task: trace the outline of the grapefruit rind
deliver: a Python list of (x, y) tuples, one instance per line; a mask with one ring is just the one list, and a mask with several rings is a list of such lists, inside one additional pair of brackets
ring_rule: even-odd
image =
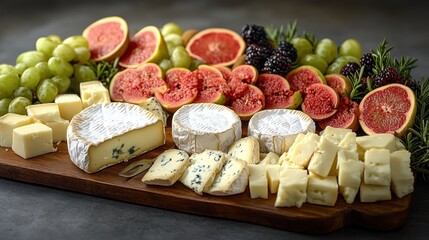
[[(88, 42), (90, 53), (91, 51), (91, 59), (97, 62), (103, 60), (108, 62), (112, 61), (116, 58), (122, 56), (125, 52), (128, 46), (130, 37), (129, 36), (128, 24), (124, 19), (118, 16), (113, 16), (100, 19), (91, 24), (83, 30), (82, 36), (86, 38)], [(110, 22), (117, 23), (121, 24), (119, 29), (122, 31), (122, 39), (117, 43), (115, 47), (106, 53), (105, 53), (100, 56), (95, 57), (93, 52), (98, 52), (105, 51), (106, 47), (106, 44), (97, 44), (97, 42), (101, 40), (106, 43), (112, 43), (114, 34), (111, 31), (100, 36), (93, 36), (92, 31), (99, 26), (104, 33), (107, 28), (100, 25), (102, 25)], [(92, 38), (95, 37), (95, 39)]]
[[(393, 134), (399, 137), (402, 137), (414, 123), (416, 112), (417, 112), (416, 99), (414, 92), (410, 88), (406, 86), (401, 84), (394, 83), (390, 84), (375, 89), (366, 95), (362, 100), (359, 105), (359, 123), (362, 129), (365, 133), (369, 135), (381, 133), (388, 133)], [(374, 131), (373, 127), (369, 126), (368, 122), (365, 115), (368, 113), (365, 108), (367, 103), (371, 97), (389, 88), (393, 88), (398, 87), (404, 90), (409, 100), (410, 105), (408, 111), (404, 112), (405, 118), (403, 122), (400, 126), (395, 129), (391, 129), (383, 132)], [(383, 123), (392, 126), (393, 125), (387, 121), (391, 120), (385, 116), (379, 119), (384, 122), (375, 123), (377, 124), (381, 124)], [(405, 103), (402, 101), (395, 102), (390, 102), (390, 106), (397, 106)], [(381, 102), (377, 102), (377, 104), (382, 110), (386, 109), (386, 106), (383, 106)], [(394, 115), (396, 116), (401, 113), (396, 112)], [(374, 114), (374, 109), (369, 112)]]

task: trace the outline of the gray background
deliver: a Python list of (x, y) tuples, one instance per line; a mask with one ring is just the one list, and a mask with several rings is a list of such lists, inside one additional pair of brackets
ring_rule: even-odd
[[(132, 34), (144, 26), (153, 25), (160, 27), (167, 22), (173, 21), (186, 28), (226, 27), (238, 31), (247, 23), (279, 26), (298, 19), (298, 30), (312, 32), (319, 38), (331, 38), (338, 44), (348, 38), (353, 37), (360, 41), (365, 51), (375, 49), (378, 43), (386, 37), (394, 48), (392, 55), (397, 56), (411, 56), (418, 59), (418, 66), (413, 72), (414, 78), (419, 79), (423, 76), (429, 77), (429, 30), (427, 17), (429, 8), (423, 3), (411, 1), (331, 1), (186, 1), (113, 1), (109, 0), (92, 2), (80, 0), (68, 1), (8, 1), (2, 1), (0, 8), (0, 63), (14, 64), (19, 53), (34, 49), (36, 38), (51, 34), (57, 34), (64, 38), (71, 35), (80, 34), (85, 27), (99, 18), (112, 15), (122, 16), (128, 23)], [(186, 238), (213, 239), (312, 239), (316, 236), (296, 233), (240, 222), (175, 212), (117, 201), (0, 178), (0, 239), (182, 239)], [(320, 238), (378, 239), (382, 237), (397, 239), (427, 239), (429, 232), (429, 184), (419, 180), (413, 195), (409, 218), (406, 224), (397, 230), (384, 232), (368, 230), (355, 226), (346, 227), (329, 234), (318, 236)]]

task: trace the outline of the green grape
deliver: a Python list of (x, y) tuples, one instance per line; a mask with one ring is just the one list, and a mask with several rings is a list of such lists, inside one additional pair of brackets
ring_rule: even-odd
[(73, 70), (74, 70), (72, 65), (63, 59), (58, 57), (51, 57), (48, 61), (48, 66), (51, 73), (51, 74), (59, 76), (64, 76), (69, 77), (73, 74)]
[(30, 89), (26, 87), (22, 87), (22, 86), (15, 89), (14, 93), (14, 97), (24, 97), (30, 100), (31, 102), (33, 99), (33, 94), (31, 90), (32, 89)]
[(42, 103), (49, 103), (54, 101), (56, 96), (58, 95), (58, 89), (55, 85), (55, 84), (49, 81), (43, 81), (41, 85), (38, 87), (37, 92), (37, 96), (38, 100)]
[(73, 60), (76, 56), (76, 54), (73, 48), (68, 45), (64, 44), (59, 44), (54, 50), (52, 53), (52, 56), (60, 58), (67, 62), (69, 62)]
[(17, 88), (19, 87), (20, 83), (18, 74), (13, 72), (9, 72), (11, 73), (8, 73), (0, 75), (0, 99), (13, 96), (13, 91)]
[(56, 86), (58, 90), (58, 94), (62, 94), (66, 92), (68, 92), (67, 91), (69, 87), (71, 82), (69, 77), (59, 76), (54, 76), (53, 78), (49, 79), (48, 80)]
[(0, 117), (4, 115), (9, 112), (8, 109), (9, 105), (11, 101), (11, 99), (9, 98), (4, 98), (0, 100)]
[(292, 39), (291, 38), (291, 42), (296, 50), (297, 50), (297, 58), (298, 60), (302, 57), (313, 52), (313, 48), (311, 44), (307, 39), (299, 37), (297, 37)]
[(195, 59), (193, 59), (189, 68), (192, 72), (193, 71), (197, 69), (198, 69), (199, 66), (203, 64), (203, 61)]
[(161, 29), (161, 33), (163, 36), (167, 36), (167, 35), (172, 33), (180, 35), (182, 35), (183, 32), (181, 27), (177, 24), (172, 22), (168, 23), (166, 23)]
[(59, 35), (52, 34), (46, 37), (50, 38), (49, 39), (58, 44), (61, 44), (63, 42), (61, 38), (62, 37), (57, 36)]
[(334, 61), (337, 55), (337, 47), (334, 41), (330, 39), (326, 38), (321, 40), (320, 40), (316, 46), (314, 53), (318, 55), (325, 59), (325, 61), (329, 64)]
[(299, 65), (310, 65), (316, 68), (323, 74), (325, 73), (328, 67), (328, 65), (325, 60), (325, 59), (320, 56), (316, 54), (307, 54), (301, 58), (299, 63), (301, 64)]
[(76, 55), (75, 60), (76, 60), (80, 63), (87, 63), (89, 60), (91, 55), (90, 50), (86, 47), (78, 47), (74, 49)]
[(340, 73), (342, 68), (349, 62), (354, 62), (359, 63), (359, 60), (356, 58), (352, 56), (343, 56), (336, 58), (329, 66), (326, 72), (326, 74), (336, 73)]
[(76, 36), (71, 36), (63, 40), (63, 44), (66, 44), (71, 47), (74, 48), (82, 47), (87, 48), (89, 47), (89, 43), (88, 43), (87, 39), (80, 35), (74, 35)]
[(46, 62), (41, 62), (35, 65), (37, 66), (35, 66), (39, 71), (40, 75), (40, 79), (43, 80), (51, 77), (52, 75), (49, 69), (48, 63)]
[(189, 55), (185, 48), (182, 46), (177, 46), (173, 51), (170, 58), (171, 62), (174, 67), (178, 67), (189, 68), (192, 61), (192, 59)]
[(19, 75), (23, 75), (22, 74), (27, 68), (27, 66), (23, 63), (17, 63), (15, 66), (16, 69)]
[(362, 48), (360, 44), (357, 40), (353, 39), (347, 39), (340, 45), (339, 50), (339, 55), (342, 56), (352, 56), (358, 59), (360, 59), (360, 58), (362, 54)]
[(80, 64), (75, 64), (74, 67), (74, 75), (75, 79), (79, 82), (84, 82), (93, 80), (97, 80), (97, 78), (94, 71), (89, 66)]
[(51, 39), (52, 38), (46, 37), (41, 37), (37, 39), (36, 44), (36, 50), (45, 54), (45, 56), (50, 57), (51, 57), (54, 50), (58, 45), (59, 44)]
[(29, 51), (21, 53), (17, 58), (16, 63), (24, 63), (27, 67), (31, 67), (36, 65), (37, 63), (47, 61), (47, 58), (44, 53), (38, 51), (32, 50), (33, 51)]
[(173, 66), (170, 59), (163, 59), (159, 64), (160, 67), (164, 73), (169, 69), (173, 67)]
[(32, 104), (31, 101), (24, 97), (17, 97), (13, 99), (12, 100), (8, 107), (8, 112), (13, 113), (24, 115), (26, 115), (27, 111), (26, 112), (26, 107)]
[(14, 73), (19, 74), (18, 70), (13, 66), (8, 64), (0, 64), (0, 75), (1, 75), (9, 73)]
[(26, 69), (21, 76), (20, 83), (21, 86), (29, 88), (32, 90), (36, 90), (37, 87), (41, 79), (40, 73), (38, 68), (34, 67), (30, 67)]
[(183, 40), (181, 36), (177, 34), (172, 33), (164, 36), (164, 40), (167, 44), (170, 43), (174, 46), (180, 46), (182, 45), (183, 47)]

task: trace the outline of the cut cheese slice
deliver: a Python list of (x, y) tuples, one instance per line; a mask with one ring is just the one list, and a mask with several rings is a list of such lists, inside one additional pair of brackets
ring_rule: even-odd
[(167, 124), (168, 115), (167, 112), (163, 110), (162, 106), (159, 102), (155, 97), (150, 97), (143, 102), (139, 104), (140, 106), (149, 111), (153, 113), (157, 116), (163, 121), (165, 127)]
[(92, 105), (82, 111), (73, 117), (67, 130), (67, 142), (69, 154), (72, 162), (87, 173), (94, 173), (107, 167), (130, 159), (164, 144), (165, 142), (165, 131), (162, 121), (153, 114), (137, 105), (117, 102), (115, 103), (104, 103)]
[(197, 104), (189, 104), (182, 107), (175, 112), (172, 119), (172, 137), (174, 142), (178, 148), (184, 150), (189, 153), (200, 153), (207, 149), (218, 150), (225, 152), (229, 145), (241, 138), (242, 134), (241, 121), (237, 114), (226, 106), (209, 103), (199, 103)]
[(260, 155), (259, 157), (260, 151), (258, 142), (254, 137), (250, 136), (248, 137), (242, 138), (230, 145), (228, 149), (228, 155), (232, 156), (245, 161), (250, 164), (255, 164), (259, 162), (260, 160)]
[(252, 136), (259, 140), (261, 152), (273, 152), (280, 155), (288, 150), (294, 142), (299, 133), (314, 132), (316, 130), (314, 121), (306, 114), (300, 111), (287, 109), (272, 109), (261, 111), (253, 115), (248, 124), (248, 136)]

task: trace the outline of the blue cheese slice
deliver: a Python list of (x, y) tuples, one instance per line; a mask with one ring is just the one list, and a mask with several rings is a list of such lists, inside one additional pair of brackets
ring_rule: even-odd
[(228, 154), (229, 155), (245, 161), (246, 162), (250, 164), (255, 164), (259, 163), (260, 159), (260, 147), (258, 142), (254, 137), (250, 136), (244, 138), (242, 138), (230, 145), (227, 152)]
[(116, 103), (102, 103), (89, 106), (79, 113), (74, 116), (67, 130), (67, 142), (69, 155), (72, 162), (82, 170), (89, 173), (94, 173), (107, 167), (130, 159), (162, 145), (165, 143), (165, 129), (161, 120), (153, 114), (137, 105), (126, 103), (114, 102)]
[(171, 186), (181, 177), (183, 173), (189, 165), (189, 155), (185, 151), (177, 149), (168, 149), (156, 157), (154, 162), (142, 179), (144, 183), (152, 185)]
[(282, 109), (271, 109), (261, 111), (253, 115), (248, 124), (248, 136), (252, 136), (259, 140), (260, 147), (260, 151), (265, 153), (269, 152), (273, 152), (279, 155), (287, 151), (294, 142), (299, 133), (315, 132), (316, 128), (315, 123), (308, 115), (298, 110)]
[(186, 170), (182, 176), (180, 180), (184, 185), (191, 189), (198, 194), (201, 195), (210, 188), (215, 178), (222, 168), (226, 160), (223, 152), (215, 150), (210, 150), (208, 149), (201, 153), (194, 153), (191, 157), (193, 162)]
[(165, 127), (167, 124), (168, 114), (163, 110), (162, 106), (159, 102), (155, 97), (150, 97), (143, 102), (139, 104), (141, 107), (151, 112), (157, 116), (163, 121)]
[(199, 103), (197, 104), (189, 104), (182, 107), (176, 111), (172, 118), (172, 138), (177, 147), (189, 153), (200, 153), (207, 149), (215, 150), (226, 151), (229, 145), (241, 138), (242, 132), (241, 121), (237, 114), (226, 106), (209, 103)]

